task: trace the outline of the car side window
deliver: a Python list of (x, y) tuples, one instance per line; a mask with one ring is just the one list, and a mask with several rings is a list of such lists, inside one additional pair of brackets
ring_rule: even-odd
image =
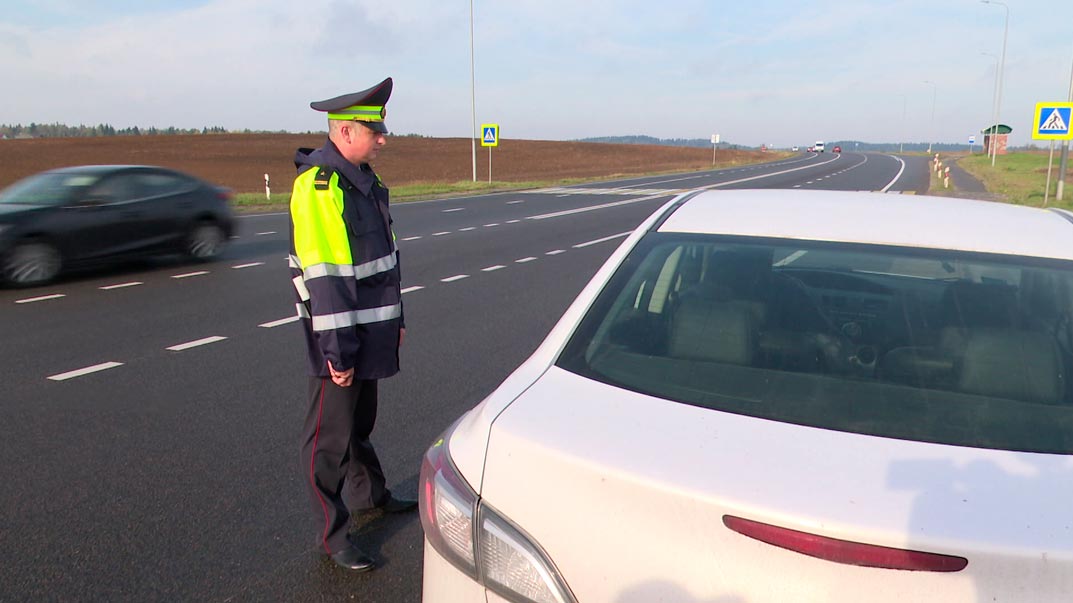
[(150, 197), (159, 197), (189, 190), (194, 188), (194, 183), (181, 175), (161, 172), (146, 172), (138, 175), (141, 185), (145, 192), (143, 196)]
[(135, 176), (126, 174), (117, 174), (103, 179), (93, 187), (85, 198), (90, 202), (99, 203), (115, 203), (133, 200), (144, 196), (144, 191)]

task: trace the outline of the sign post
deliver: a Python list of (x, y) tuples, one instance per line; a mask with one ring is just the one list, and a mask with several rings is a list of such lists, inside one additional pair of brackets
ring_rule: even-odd
[(491, 183), (492, 179), (492, 147), (498, 146), (499, 134), (499, 124), (482, 124), (481, 146), (485, 147), (489, 147), (489, 161), (488, 182)]
[(713, 134), (711, 137), (711, 142), (713, 145), (713, 157), (712, 164), (714, 168), (716, 161), (716, 150), (717, 146), (720, 141), (720, 134)]
[(969, 151), (970, 155), (973, 154), (973, 149), (975, 142), (976, 139), (974, 135), (970, 135), (968, 141), (969, 147)]

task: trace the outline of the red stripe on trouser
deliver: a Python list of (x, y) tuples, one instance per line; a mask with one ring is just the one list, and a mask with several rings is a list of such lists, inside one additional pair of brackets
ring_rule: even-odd
[(315, 481), (314, 472), (314, 461), (317, 450), (317, 446), (321, 424), (325, 386), (324, 380), (321, 380), (320, 392), (318, 410), (318, 417), (311, 454), (310, 467), (310, 483), (313, 490), (321, 504), (324, 515), (325, 523), (324, 532), (322, 536), (322, 541), (325, 549), (329, 555), (333, 553), (328, 544), (327, 537), (330, 526), (330, 521), (325, 502), (318, 489)]

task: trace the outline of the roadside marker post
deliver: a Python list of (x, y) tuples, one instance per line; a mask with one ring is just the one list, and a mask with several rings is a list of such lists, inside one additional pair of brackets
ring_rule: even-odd
[(481, 146), (489, 148), (489, 161), (488, 182), (492, 183), (492, 147), (498, 146), (499, 134), (499, 124), (482, 124), (481, 131), (482, 131), (481, 142)]
[(270, 194), (269, 173), (264, 173), (266, 200), (270, 200)]

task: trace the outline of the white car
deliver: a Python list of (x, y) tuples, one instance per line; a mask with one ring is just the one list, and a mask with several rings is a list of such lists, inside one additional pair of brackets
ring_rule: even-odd
[(771, 190), (693, 192), (668, 203), (630, 235), (591, 281), (536, 352), (486, 399), (460, 418), (427, 453), (421, 471), (421, 513), (425, 536), (424, 603), (529, 602), (590, 603), (898, 602), (1070, 601), (1073, 584), (1073, 213), (959, 199), (840, 192)]

